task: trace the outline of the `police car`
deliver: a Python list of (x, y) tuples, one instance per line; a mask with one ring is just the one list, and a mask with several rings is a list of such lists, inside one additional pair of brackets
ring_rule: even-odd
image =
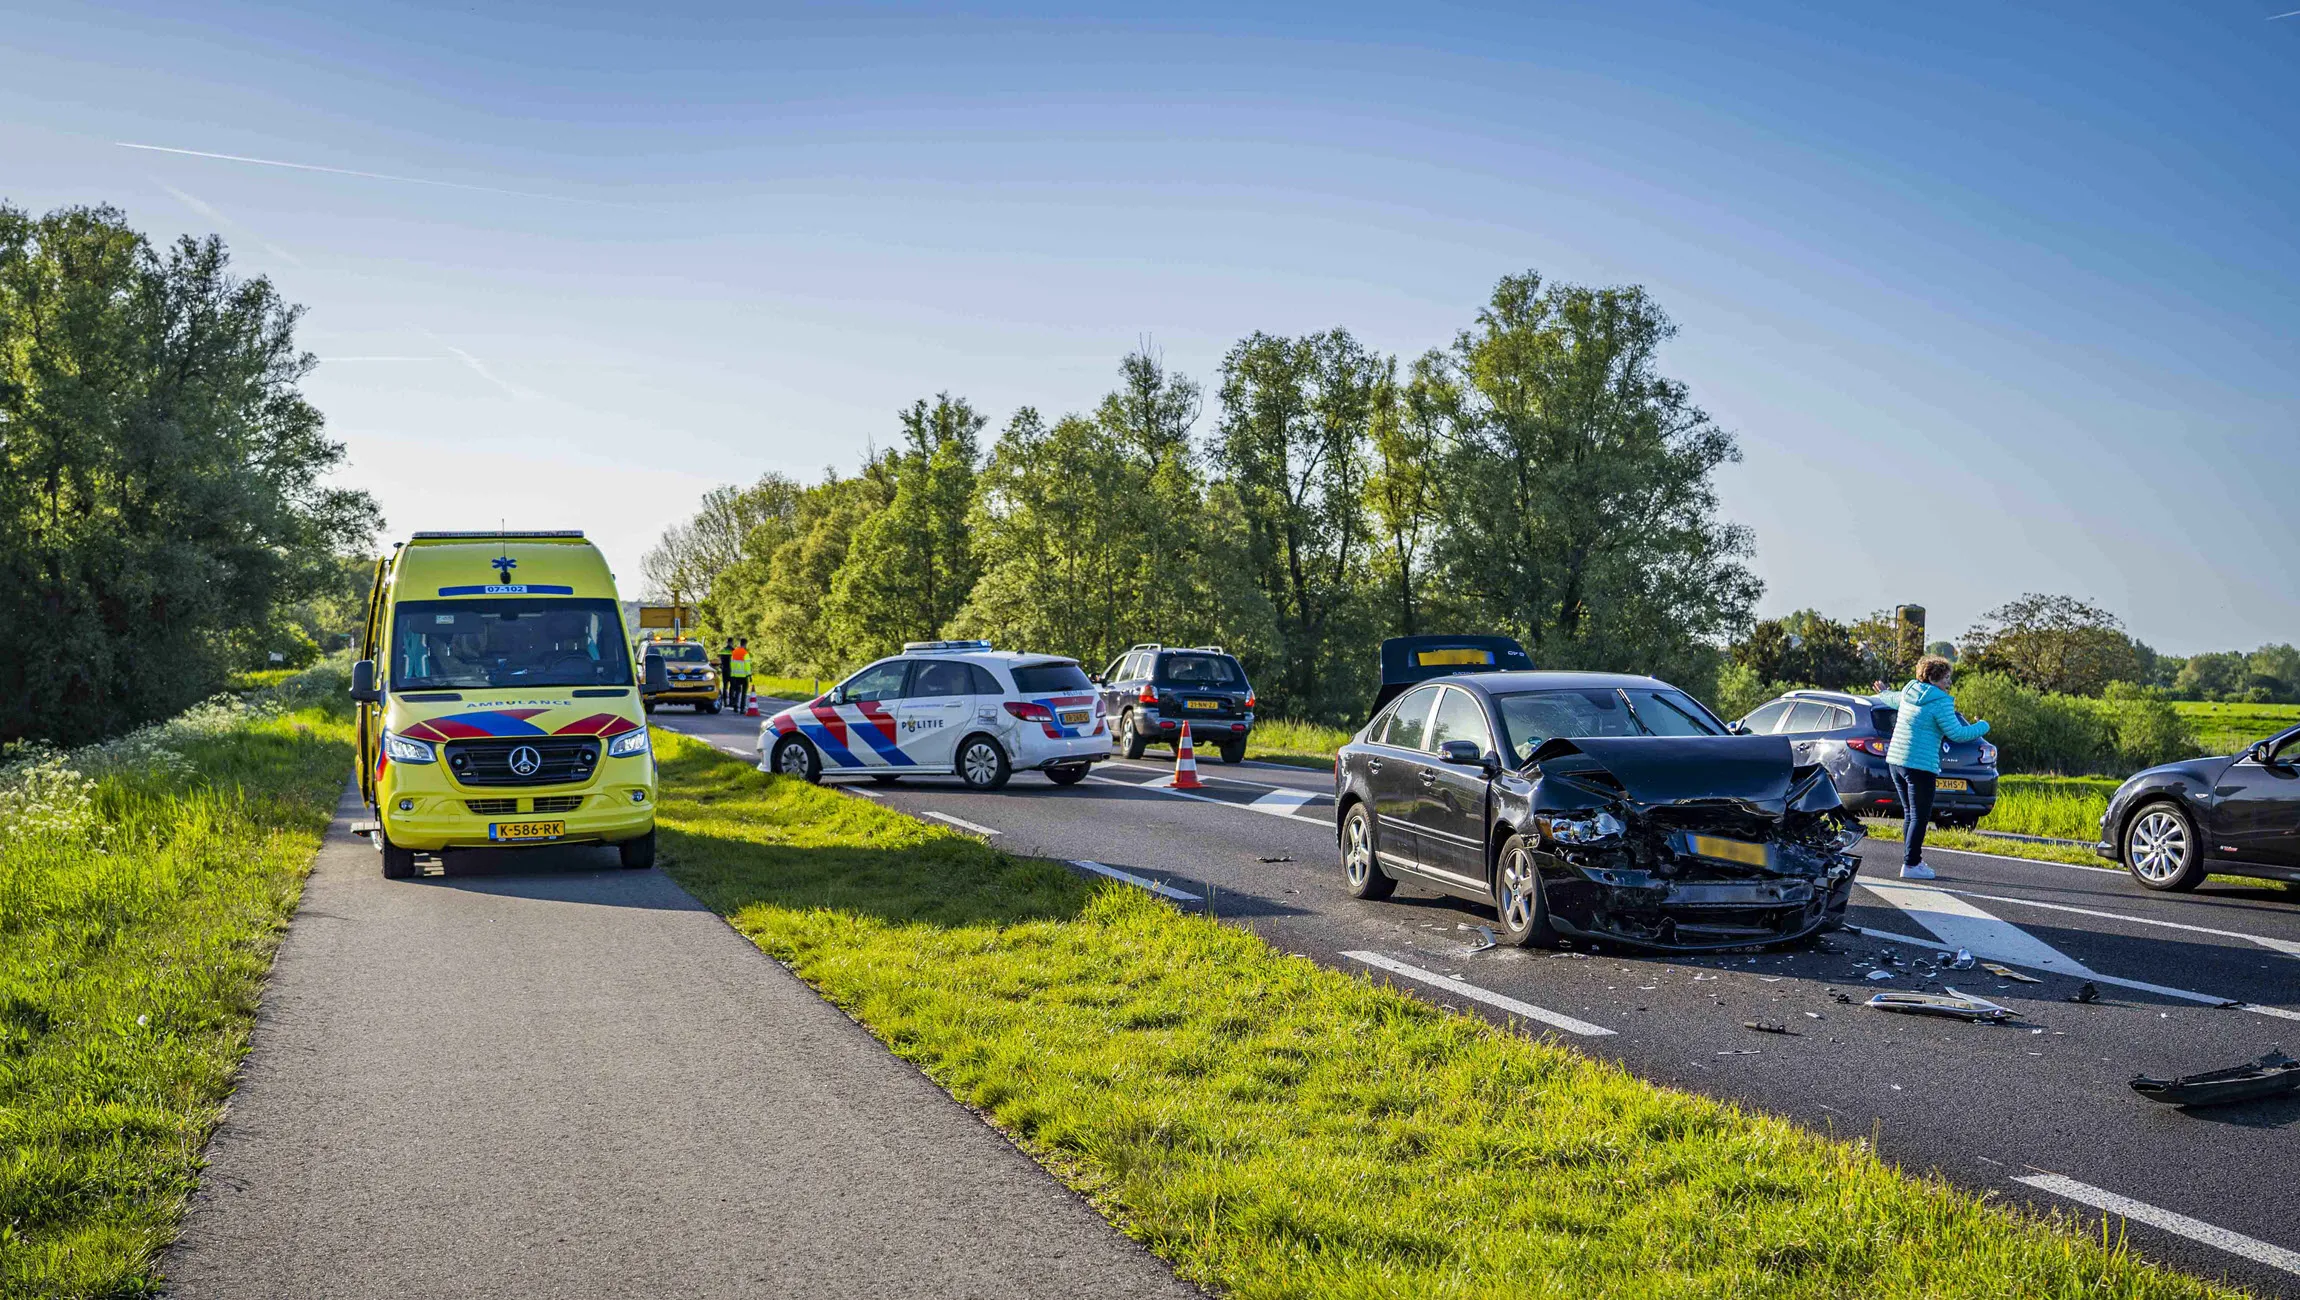
[(956, 774), (972, 789), (999, 790), (1016, 770), (1039, 770), (1060, 786), (1082, 781), (1092, 763), (1110, 757), (1108, 730), (1099, 694), (1077, 661), (1063, 657), (995, 650), (988, 641), (907, 642), (901, 655), (873, 662), (821, 696), (764, 719), (759, 736), (760, 769), (817, 781), (826, 773), (863, 773), (884, 784), (905, 775)]

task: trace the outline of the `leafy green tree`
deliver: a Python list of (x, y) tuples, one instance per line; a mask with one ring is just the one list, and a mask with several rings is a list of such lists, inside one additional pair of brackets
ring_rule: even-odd
[(887, 507), (893, 496), (893, 471), (888, 457), (869, 461), (859, 476), (843, 479), (834, 474), (800, 494), (790, 537), (773, 550), (761, 585), (739, 597), (730, 589), (728, 602), (742, 601), (726, 615), (736, 636), (748, 627), (753, 650), (761, 663), (798, 675), (834, 676), (855, 664), (838, 648), (822, 609), (834, 578), (845, 562), (855, 532)]
[(1428, 580), (1425, 561), (1442, 519), (1441, 494), (1443, 483), (1438, 471), (1439, 431), (1435, 413), (1419, 392), (1398, 384), (1395, 359), (1386, 359), (1372, 392), (1369, 431), (1372, 459), (1365, 499), (1383, 542), (1376, 565), (1384, 585), (1395, 593), (1394, 626), (1398, 635), (1418, 635), (1427, 601), (1423, 588)]
[(1728, 655), (1734, 663), (1745, 666), (1765, 680), (1794, 682), (1830, 689), (1867, 689), (1877, 667), (1857, 643), (1848, 628), (1812, 610), (1799, 610), (1783, 618), (1757, 622), (1748, 637), (1734, 644)]
[(931, 404), (921, 399), (900, 414), (906, 445), (891, 456), (894, 493), (887, 507), (858, 526), (844, 560), (832, 578), (822, 612), (837, 650), (850, 661), (894, 652), (904, 640), (933, 639), (964, 605), (977, 577), (977, 563), (966, 531), (980, 457), (978, 436), (987, 419), (964, 401), (943, 393)]
[(2175, 681), (2173, 693), (2184, 698), (2212, 701), (2227, 699), (2241, 694), (2246, 687), (2249, 667), (2246, 656), (2238, 651), (2200, 653), (2186, 660)]
[(2135, 644), (2113, 614), (2098, 606), (2071, 596), (2031, 594), (1987, 612), (1962, 640), (1962, 662), (1975, 671), (2002, 672), (2037, 691), (2096, 697), (2110, 681), (2134, 681), (2140, 670)]
[(1279, 642), (1275, 678), (1261, 688), (1279, 708), (1316, 717), (1343, 716), (1366, 695), (1349, 666), (1365, 657), (1351, 653), (1364, 636), (1340, 634), (1341, 624), (1365, 622), (1350, 617), (1365, 587), (1368, 544), (1366, 453), (1377, 390), (1392, 368), (1339, 329), (1296, 340), (1256, 333), (1234, 347), (1223, 361), (1222, 409), (1213, 458), (1243, 506), (1251, 561), (1260, 587), (1275, 611)]
[(1448, 577), (1488, 625), (1516, 634), (1542, 665), (1657, 672), (1702, 690), (1717, 658), (1711, 647), (1747, 627), (1762, 584), (1742, 560), (1753, 551), (1751, 530), (1719, 519), (1713, 473), (1740, 456), (1733, 437), (1693, 404), (1684, 385), (1659, 373), (1656, 353), (1675, 328), (1640, 287), (1549, 286), (1531, 272), (1502, 279), (1474, 328), (1460, 335), (1449, 352), (1427, 354), (1415, 367), (1414, 382), (1445, 427), (1447, 528), (1440, 549)]
[(158, 251), (110, 208), (67, 208), (37, 219), (0, 205), (0, 738), (97, 736), (177, 711), (220, 686), (235, 654), (274, 625), (281, 610), (326, 588), (344, 551), (366, 544), (381, 522), (367, 494), (325, 485), (343, 454), (297, 386), (314, 362), (293, 343), (298, 312), (264, 279), (236, 279), (221, 239), (185, 239)]
[(2252, 686), (2265, 690), (2274, 702), (2300, 702), (2300, 649), (2290, 644), (2268, 644), (2253, 652), (2247, 659), (2248, 680)]

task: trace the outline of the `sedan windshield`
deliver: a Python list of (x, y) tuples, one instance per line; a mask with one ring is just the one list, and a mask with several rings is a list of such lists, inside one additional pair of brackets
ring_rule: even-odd
[(1504, 740), (1522, 763), (1548, 739), (1619, 736), (1695, 736), (1724, 734), (1724, 728), (1706, 709), (1682, 693), (1671, 689), (1594, 687), (1527, 692), (1495, 696), (1507, 734)]
[(630, 686), (632, 679), (623, 624), (615, 601), (559, 598), (506, 599), (402, 602), (397, 605), (391, 645), (391, 683), (395, 689)]

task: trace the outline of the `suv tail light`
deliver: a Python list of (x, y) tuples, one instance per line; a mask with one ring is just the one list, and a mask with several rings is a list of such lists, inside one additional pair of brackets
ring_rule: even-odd
[(1154, 684), (1145, 684), (1141, 689), (1138, 696), (1138, 703), (1144, 705), (1156, 705), (1158, 701), (1158, 695)]
[(1256, 708), (1256, 696), (1250, 689), (1244, 700), (1243, 704), (1244, 710), (1251, 711)]

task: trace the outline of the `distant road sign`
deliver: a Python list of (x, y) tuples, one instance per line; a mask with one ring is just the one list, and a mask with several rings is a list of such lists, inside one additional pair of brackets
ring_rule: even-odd
[(690, 605), (646, 605), (639, 608), (639, 629), (677, 629), (692, 630), (698, 626), (696, 608)]

